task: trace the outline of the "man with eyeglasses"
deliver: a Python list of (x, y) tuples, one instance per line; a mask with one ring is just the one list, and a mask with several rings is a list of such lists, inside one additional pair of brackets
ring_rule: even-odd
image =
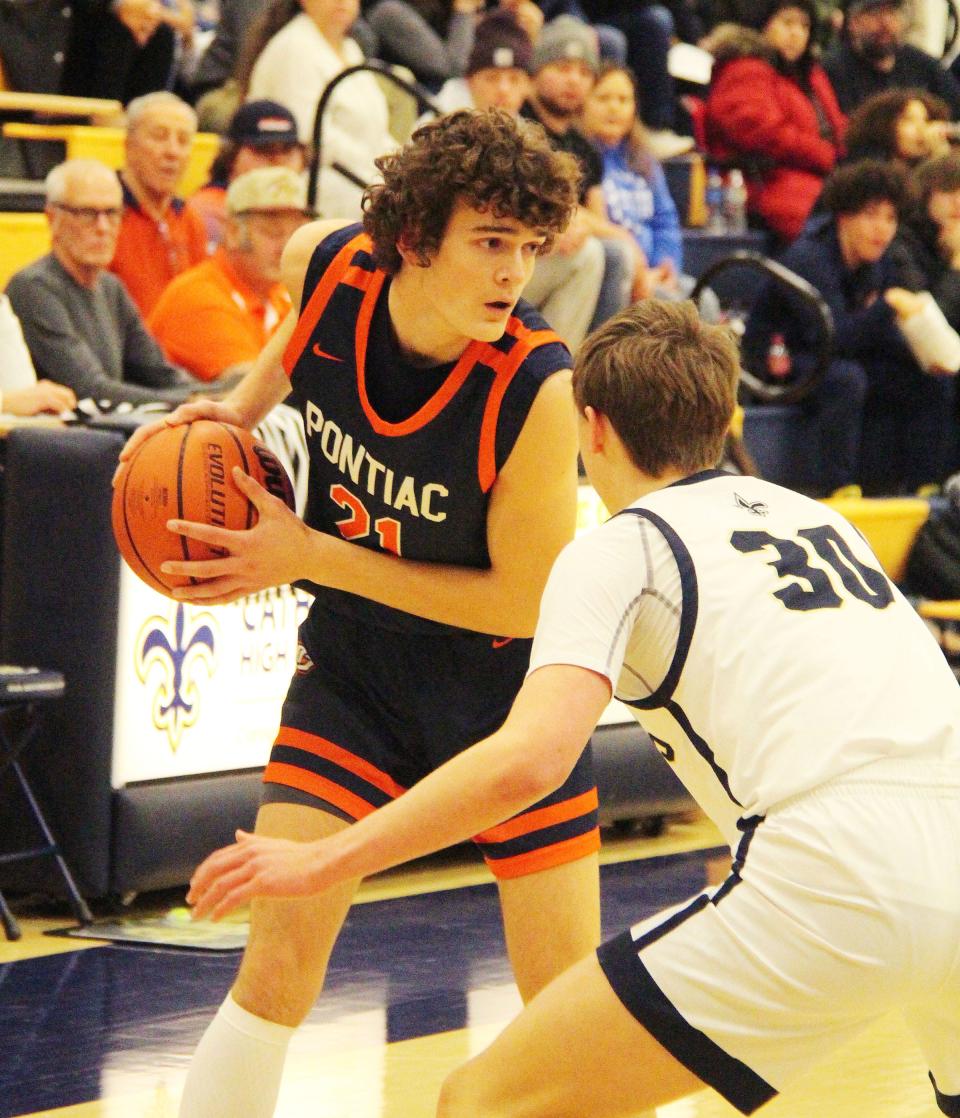
[(120, 280), (107, 271), (115, 251), (122, 213), (121, 185), (114, 172), (98, 161), (76, 159), (56, 166), (46, 177), (46, 211), (51, 233), (51, 252), (12, 276), (6, 292), (20, 323), (37, 373), (72, 388), (78, 399), (138, 404), (156, 401), (180, 402), (196, 391), (196, 382), (184, 371), (169, 363), (145, 326), (142, 317)]

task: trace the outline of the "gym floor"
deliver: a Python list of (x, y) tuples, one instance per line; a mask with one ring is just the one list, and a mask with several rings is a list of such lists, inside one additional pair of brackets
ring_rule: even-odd
[[(327, 989), (292, 1044), (276, 1117), (430, 1118), (440, 1081), (448, 1070), (484, 1046), (520, 1008), (503, 949), (494, 884), (471, 852), (461, 849), (366, 882), (334, 954)], [(25, 932), (20, 942), (0, 944), (0, 1118), (174, 1118), (190, 1053), (232, 982), (239, 954), (100, 943), (45, 934), (71, 923), (67, 909), (45, 913), (23, 900), (13, 906)], [(932, 1118), (938, 1116), (921, 1056), (896, 1016), (883, 1020), (761, 1112), (775, 1118)], [(699, 890), (723, 863), (716, 831), (697, 817), (671, 823), (659, 838), (605, 835), (602, 876), (605, 936)], [(656, 1118), (729, 1118), (737, 1112), (707, 1091), (658, 1109)], [(160, 912), (182, 903), (182, 893), (145, 896), (135, 903), (137, 914)]]

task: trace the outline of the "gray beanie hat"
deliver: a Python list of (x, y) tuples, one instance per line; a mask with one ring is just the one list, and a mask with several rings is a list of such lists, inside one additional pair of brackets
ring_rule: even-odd
[(560, 15), (544, 25), (534, 45), (532, 68), (534, 74), (550, 63), (571, 60), (581, 61), (595, 72), (599, 67), (599, 55), (597, 35), (591, 26), (569, 15)]

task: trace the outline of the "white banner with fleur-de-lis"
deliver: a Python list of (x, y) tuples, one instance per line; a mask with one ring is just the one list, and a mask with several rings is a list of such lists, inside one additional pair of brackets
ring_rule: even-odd
[(121, 573), (112, 770), (112, 783), (115, 789), (133, 782), (263, 767), (279, 723), (280, 707), (296, 662), (297, 628), (306, 615), (311, 599), (307, 593), (288, 587), (267, 590), (226, 606), (198, 607), (176, 602), (153, 591), (122, 565)]

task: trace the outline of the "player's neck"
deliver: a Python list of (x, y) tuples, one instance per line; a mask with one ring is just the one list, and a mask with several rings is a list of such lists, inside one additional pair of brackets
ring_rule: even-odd
[(452, 330), (447, 322), (434, 310), (432, 301), (421, 292), (417, 271), (403, 268), (393, 277), (388, 296), (388, 304), (391, 321), (397, 340), (404, 355), (412, 364), (425, 365), (443, 364), (457, 360), (470, 343), (470, 339)]
[(654, 478), (634, 468), (625, 468), (614, 472), (602, 479), (595, 486), (605, 506), (611, 514), (626, 508), (654, 492), (665, 488), (689, 475), (682, 472), (668, 472), (660, 477)]

